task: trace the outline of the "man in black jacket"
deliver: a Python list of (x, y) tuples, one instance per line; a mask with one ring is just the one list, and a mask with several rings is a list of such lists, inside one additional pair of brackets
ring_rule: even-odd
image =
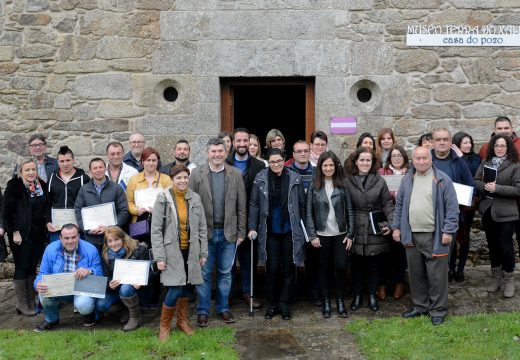
[[(249, 147), (249, 131), (244, 128), (238, 128), (234, 130), (233, 145), (234, 151), (227, 157), (226, 162), (230, 165), (235, 167), (240, 170), (243, 176), (248, 205), (254, 180), (258, 172), (265, 168), (265, 164), (261, 161), (249, 155), (248, 149)], [(257, 249), (254, 245), (253, 259), (251, 259), (251, 245), (249, 238), (246, 237), (241, 245), (237, 248), (237, 257), (240, 264), (240, 269), (242, 280), (242, 293), (244, 302), (249, 306), (251, 299), (251, 261), (253, 261), (253, 276), (256, 276), (256, 269), (258, 260)], [(256, 309), (261, 308), (262, 304), (257, 300), (253, 300), (253, 307)]]

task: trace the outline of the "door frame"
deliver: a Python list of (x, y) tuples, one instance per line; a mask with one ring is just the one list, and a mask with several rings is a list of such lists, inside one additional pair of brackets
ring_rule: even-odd
[(315, 77), (261, 77), (239, 78), (230, 77), (225, 79), (224, 77), (220, 79), (221, 103), (221, 131), (228, 131), (232, 132), (234, 128), (234, 105), (233, 107), (234, 95), (233, 86), (238, 85), (305, 85), (305, 139), (310, 139), (310, 135), (315, 129)]

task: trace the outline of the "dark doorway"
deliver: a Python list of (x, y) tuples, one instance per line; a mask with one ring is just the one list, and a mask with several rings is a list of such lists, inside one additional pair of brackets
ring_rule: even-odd
[(289, 157), (292, 153), (292, 145), (299, 139), (309, 141), (310, 134), (314, 129), (314, 78), (278, 78), (272, 79), (258, 78), (256, 79), (222, 79), (221, 85), (222, 93), (222, 130), (231, 130), (238, 127), (244, 127), (259, 137), (262, 147), (265, 147), (265, 138), (268, 131), (275, 128), (281, 131), (284, 135)]

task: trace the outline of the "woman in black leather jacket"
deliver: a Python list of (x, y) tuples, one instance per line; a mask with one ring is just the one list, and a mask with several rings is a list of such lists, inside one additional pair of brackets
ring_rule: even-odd
[[(331, 151), (326, 151), (321, 154), (318, 160), (315, 177), (307, 192), (306, 207), (306, 225), (312, 246), (320, 249), (319, 266), (319, 274), (321, 291), (323, 299), (322, 313), (324, 318), (329, 318), (331, 314), (330, 285), (330, 279), (334, 278), (336, 289), (336, 303), (339, 316), (344, 318), (348, 316), (344, 303), (344, 288), (346, 268), (347, 252), (352, 245), (354, 237), (354, 213), (349, 192), (344, 184), (342, 167), (338, 157)], [(332, 269), (331, 263), (334, 268), (334, 277), (329, 275)]]

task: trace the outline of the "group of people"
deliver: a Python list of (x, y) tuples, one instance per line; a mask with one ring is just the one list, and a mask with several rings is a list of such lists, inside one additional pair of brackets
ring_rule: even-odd
[[(124, 155), (124, 146), (115, 140), (106, 146), (107, 162), (98, 157), (89, 162), (89, 176), (76, 166), (73, 151), (67, 146), (60, 147), (56, 159), (46, 155), (46, 140), (40, 133), (29, 137), (29, 150), (33, 157), (20, 162), (4, 192), (0, 236), (6, 231), (15, 263), (14, 283), (17, 301), (16, 312), (28, 316), (35, 315), (35, 289), (45, 313), (45, 320), (34, 331), (46, 331), (58, 325), (60, 302), (73, 302), (76, 310), (85, 317), (85, 326), (92, 326), (114, 304), (121, 302), (127, 310), (124, 314), (125, 331), (136, 329), (141, 323), (141, 305), (159, 300), (160, 282), (167, 290), (162, 304), (159, 339), (167, 340), (173, 318), (177, 315), (176, 327), (188, 334), (194, 333), (188, 324), (189, 298), (197, 293), (197, 326), (208, 326), (211, 305), (212, 281), (216, 280), (216, 313), (225, 324), (236, 321), (229, 306), (236, 259), (240, 267), (242, 296), (245, 303), (257, 309), (262, 307), (255, 288), (258, 264), (266, 265), (265, 318), (270, 319), (279, 314), (285, 320), (291, 319), (291, 302), (295, 293), (296, 267), (304, 265), (309, 295), (313, 302), (319, 301), (324, 319), (331, 317), (333, 293), (338, 317), (349, 316), (345, 305), (347, 265), (351, 264), (354, 296), (350, 306), (351, 311), (359, 310), (368, 294), (368, 308), (377, 312), (389, 289), (397, 301), (406, 293), (405, 276), (408, 267), (411, 295), (414, 306), (402, 315), (407, 318), (430, 314), (433, 326), (443, 323), (448, 309), (448, 281), (464, 281), (464, 267), (468, 256), (471, 224), (477, 207), (482, 216), (491, 260), (492, 278), (487, 290), (492, 293), (502, 288), (504, 297), (513, 297), (515, 257), (512, 236), (519, 223), (520, 171), (518, 148), (520, 140), (515, 136), (510, 118), (498, 117), (490, 142), (475, 154), (472, 136), (462, 131), (452, 136), (447, 128), (439, 128), (421, 137), (409, 160), (407, 152), (397, 144), (393, 131), (384, 127), (375, 139), (369, 132), (360, 135), (356, 148), (343, 164), (335, 153), (328, 148), (328, 135), (322, 131), (313, 131), (309, 144), (304, 139), (296, 142), (289, 157), (283, 134), (275, 128), (268, 132), (263, 156), (258, 138), (242, 127), (209, 140), (206, 147), (207, 161), (199, 167), (189, 161), (190, 149), (188, 141), (179, 139), (172, 152), (175, 161), (162, 166), (159, 151), (145, 145), (144, 136), (138, 132), (129, 136), (130, 151)], [(46, 297), (47, 286), (41, 276), (72, 271), (79, 280), (91, 274), (109, 277), (104, 300), (81, 296)], [(112, 278), (116, 259), (141, 259), (155, 263), (160, 276), (151, 273), (148, 286), (123, 284)], [(84, 229), (81, 212), (84, 207), (114, 203), (116, 225)], [(52, 209), (73, 209), (76, 221), (58, 227), (53, 224)], [(458, 205), (456, 184), (475, 188), (474, 206)], [(154, 206), (144, 206), (136, 201), (136, 191), (158, 189)], [(135, 240), (127, 234), (135, 223), (149, 223), (149, 228)], [(398, 190), (389, 191), (387, 175), (402, 175)]]

